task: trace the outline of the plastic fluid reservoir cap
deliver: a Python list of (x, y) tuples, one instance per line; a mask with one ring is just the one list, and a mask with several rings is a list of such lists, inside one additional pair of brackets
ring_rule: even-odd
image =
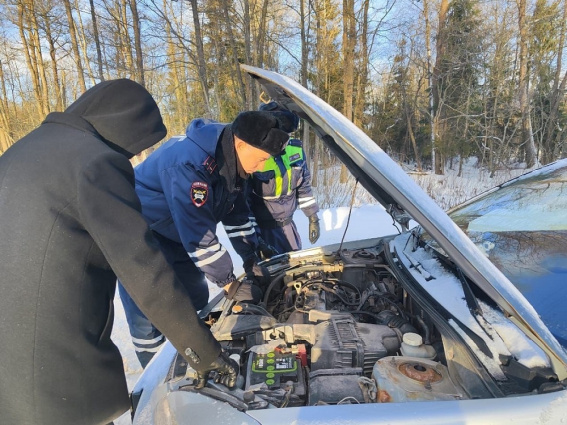
[(410, 333), (405, 333), (403, 336), (403, 342), (408, 345), (418, 347), (422, 345), (423, 341), (422, 337), (418, 334), (409, 332)]

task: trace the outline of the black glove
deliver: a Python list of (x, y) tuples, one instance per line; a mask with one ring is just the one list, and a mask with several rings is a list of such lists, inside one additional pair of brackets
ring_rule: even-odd
[(258, 256), (263, 260), (268, 259), (278, 254), (278, 251), (272, 246), (266, 243), (263, 239), (259, 238), (258, 252)]
[(252, 258), (243, 263), (243, 267), (245, 271), (246, 275), (246, 279), (250, 280), (261, 288), (263, 288), (269, 285), (271, 281), (270, 271), (264, 266), (258, 264), (258, 258)]
[(309, 239), (311, 243), (312, 244), (316, 244), (315, 243), (319, 238), (320, 234), (320, 230), (319, 221), (317, 214), (312, 214), (314, 215), (309, 216)]
[(230, 283), (230, 287), (225, 292), (225, 297), (230, 300), (253, 303), (254, 304), (258, 304), (262, 298), (262, 290), (257, 286), (253, 284), (251, 280), (245, 279), (241, 281), (235, 280)]
[(197, 389), (205, 387), (209, 372), (214, 371), (218, 372), (215, 378), (215, 382), (219, 382), (228, 387), (231, 388), (235, 386), (237, 377), (239, 372), (239, 366), (236, 361), (230, 358), (226, 352), (221, 351), (219, 357), (203, 370), (197, 371), (197, 383), (196, 387)]

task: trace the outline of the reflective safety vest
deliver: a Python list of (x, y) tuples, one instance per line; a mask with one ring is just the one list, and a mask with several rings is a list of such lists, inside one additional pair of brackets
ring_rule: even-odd
[[(304, 156), (302, 147), (288, 144), (285, 149), (284, 153), (280, 155), (285, 168), (285, 172), (287, 175), (287, 186), (285, 194), (288, 195), (291, 193), (292, 189), (291, 185), (292, 181), (292, 165), (297, 162), (304, 160)], [(281, 170), (274, 157), (270, 157), (265, 163), (264, 170), (263, 168), (262, 172), (274, 171), (275, 175), (275, 191), (274, 196), (267, 196), (263, 199), (277, 199), (283, 194), (283, 176)]]

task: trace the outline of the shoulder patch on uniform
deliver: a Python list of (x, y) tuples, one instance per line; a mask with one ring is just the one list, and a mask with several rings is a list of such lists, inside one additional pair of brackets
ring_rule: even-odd
[(190, 193), (191, 199), (195, 206), (200, 207), (204, 205), (208, 197), (208, 186), (206, 183), (198, 181), (199, 182), (193, 182), (191, 186)]
[(210, 156), (208, 156), (204, 162), (203, 164), (206, 168), (209, 173), (212, 174), (216, 168), (217, 166), (215, 159)]

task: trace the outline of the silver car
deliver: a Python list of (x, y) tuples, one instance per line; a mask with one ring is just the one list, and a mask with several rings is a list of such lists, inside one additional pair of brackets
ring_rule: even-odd
[[(563, 160), (513, 180), (445, 214), (371, 139), (334, 109), (297, 83), (279, 74), (244, 65), (242, 69), (258, 81), (270, 97), (308, 122), (332, 151), (399, 224), (400, 234), (283, 254), (264, 262), (273, 276), (260, 305), (235, 303), (218, 296), (200, 313), (222, 345), (240, 365), (240, 375), (234, 390), (210, 380), (204, 389), (195, 390), (195, 373), (171, 345), (166, 344), (141, 376), (132, 393), (133, 424), (501, 424), (567, 424), (567, 308), (567, 160)], [(409, 222), (420, 224), (410, 229)]]

